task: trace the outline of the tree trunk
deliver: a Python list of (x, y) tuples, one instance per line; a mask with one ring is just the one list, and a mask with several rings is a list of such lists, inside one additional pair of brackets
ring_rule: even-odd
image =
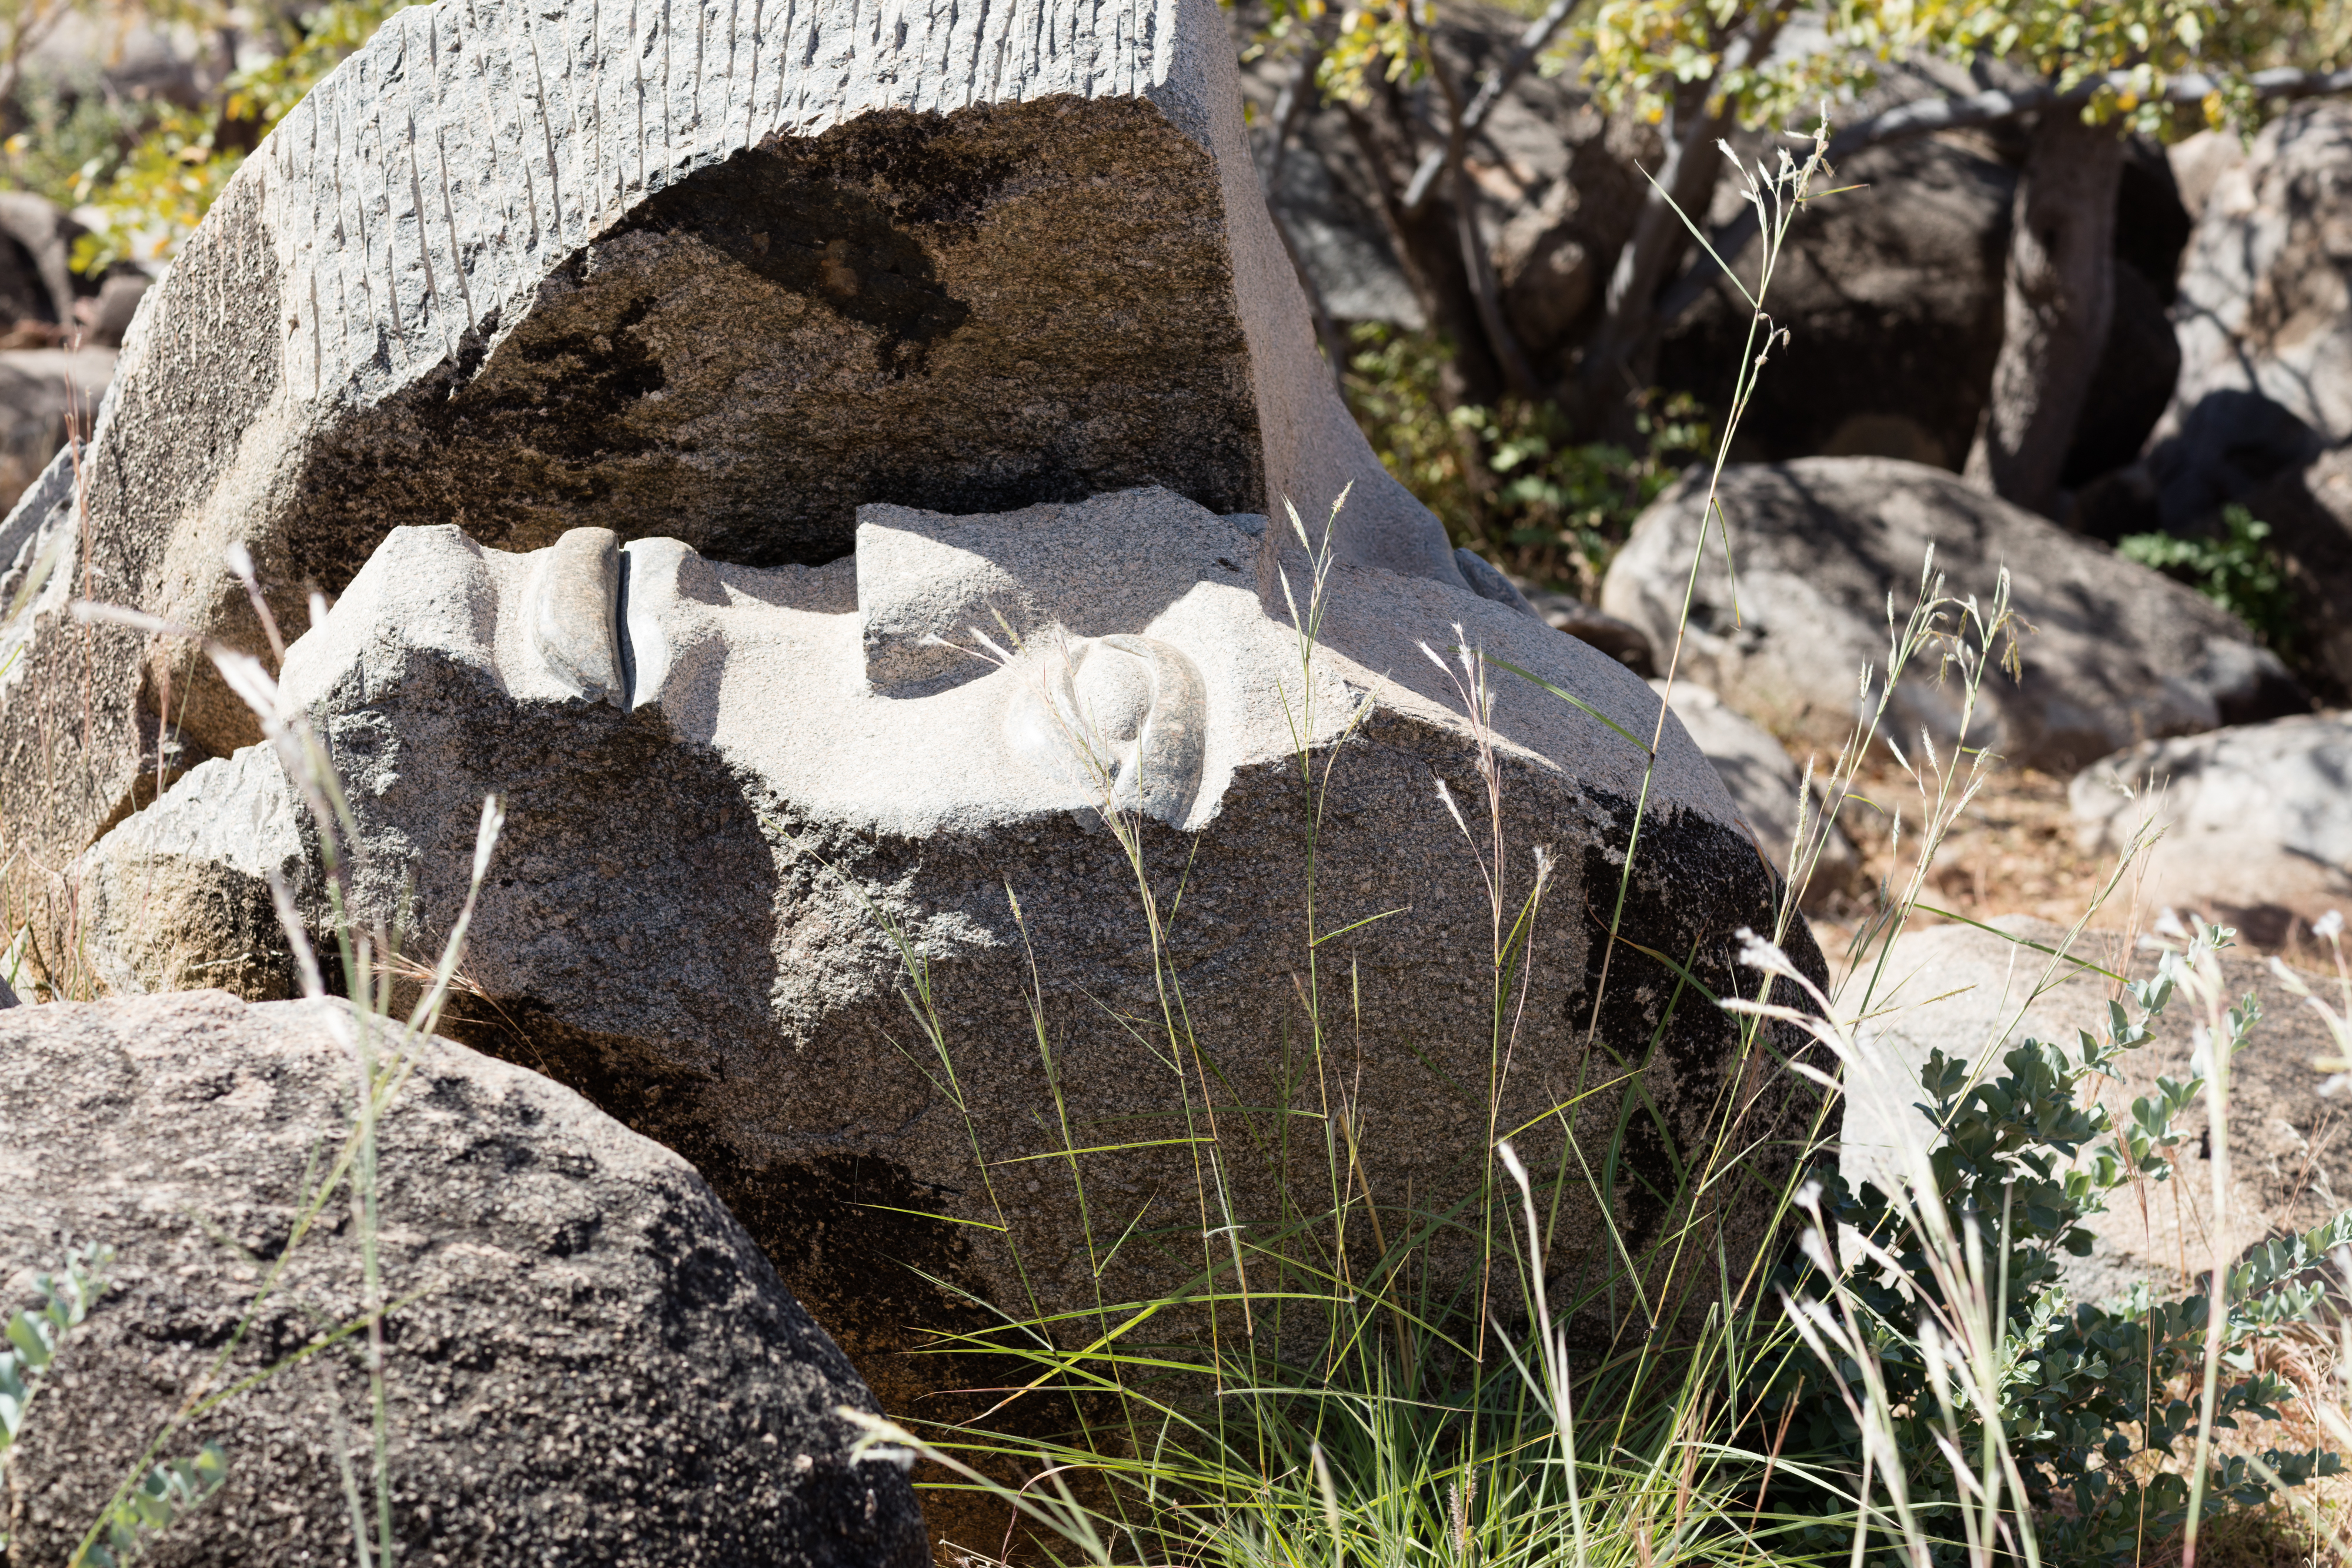
[(1318, 38), (1301, 48), (1291, 78), (1278, 95), (1271, 122), (1269, 144), (1262, 161), (1261, 178), (1268, 213), (1307, 301), (1318, 340), (1337, 388), (1345, 395), (1345, 378), (1349, 366), (1349, 342), (1329, 314), (1318, 283), (1302, 257), (1279, 201), (1281, 180), (1292, 140), (1318, 97), (1315, 78), (1326, 47)]
[(2124, 159), (2123, 141), (2114, 127), (2085, 125), (2074, 109), (2060, 107), (2041, 113), (2017, 192), (2006, 274), (2003, 335), (1985, 416), (1967, 463), (1967, 476), (2005, 499), (2047, 516), (2056, 511), (2062, 469), (2108, 335), (2114, 311), (2114, 235), (2116, 198)]
[(1344, 106), (1350, 134), (1375, 186), (1375, 202), (1402, 270), (1431, 327), (1449, 342), (1453, 351), (1447, 372), (1441, 377), (1441, 396), (1449, 410), (1459, 403), (1491, 405), (1503, 391), (1503, 371), (1488, 342), (1475, 288), (1465, 257), (1451, 190), (1433, 195), (1416, 212), (1405, 209), (1401, 196), (1418, 162), (1408, 107), (1398, 84), (1375, 80), (1364, 104)]
[(1685, 129), (1670, 141), (1665, 168), (1646, 192), (1631, 235), (1619, 254), (1607, 287), (1601, 322), (1578, 367), (1573, 408), (1577, 424), (1602, 436), (1620, 436), (1630, 417), (1628, 398), (1647, 386), (1654, 373), (1659, 337), (1655, 302), (1686, 252), (1689, 234), (1675, 208), (1704, 223), (1723, 163), (1713, 143), (1727, 128), (1727, 118), (1702, 110), (1688, 116)]
[(1632, 235), (1619, 254), (1605, 295), (1601, 319), (1580, 363), (1568, 402), (1578, 425), (1605, 438), (1629, 439), (1633, 430), (1631, 397), (1650, 386), (1664, 329), (1657, 303), (1691, 248), (1684, 216), (1705, 225), (1717, 180), (1727, 164), (1715, 144), (1733, 128), (1727, 110), (1707, 111), (1726, 70), (1768, 56), (1790, 15), (1790, 6), (1776, 4), (1749, 6), (1737, 15), (1725, 34), (1748, 28), (1748, 36), (1727, 47), (1717, 75), (1679, 93), (1664, 169), (1645, 193)]

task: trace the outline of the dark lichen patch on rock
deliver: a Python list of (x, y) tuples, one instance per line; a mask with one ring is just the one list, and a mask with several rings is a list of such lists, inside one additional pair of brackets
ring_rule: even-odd
[(936, 114), (875, 112), (812, 138), (776, 137), (692, 174), (637, 205), (546, 280), (530, 314), (473, 364), (463, 355), (371, 413), (346, 421), (322, 450), (301, 507), (299, 572), (336, 590), (374, 538), (397, 523), (452, 519), (486, 544), (533, 549), (572, 526), (609, 526), (628, 538), (671, 534), (718, 558), (752, 564), (819, 563), (849, 551), (857, 504), (880, 500), (956, 513), (987, 512), (1160, 482), (1219, 512), (1265, 509), (1262, 455), (1214, 161), (1148, 103), (1063, 98)]
[(923, 238), (971, 240), (989, 203), (1014, 172), (1015, 162), (1003, 149), (971, 146), (944, 116), (892, 111), (869, 116), (815, 140), (777, 140), (658, 194), (642, 206), (626, 225), (631, 230), (698, 235), (761, 279), (877, 331), (877, 371), (896, 379), (923, 371), (928, 347), (966, 324), (971, 307), (948, 294)]
[[(1641, 817), (1640, 845), (1620, 910), (1615, 906), (1623, 861), (1619, 851), (1637, 818), (1635, 803), (1601, 794), (1593, 801), (1618, 827), (1585, 849), (1582, 883), (1593, 939), (1586, 948), (1582, 986), (1567, 1001), (1568, 1024), (1626, 1056), (1622, 1066), (1662, 1086), (1622, 1116), (1610, 1145), (1626, 1244), (1637, 1250), (1655, 1241), (1685, 1202), (1688, 1176), (1709, 1154), (1688, 1140), (1695, 1128), (1714, 1136), (1738, 1104), (1755, 1094), (1759, 1075), (1794, 1087), (1781, 1053), (1799, 1049), (1821, 1071), (1836, 1071), (1825, 1048), (1803, 1045), (1791, 1030), (1766, 1029), (1745, 1052), (1731, 1048), (1719, 998), (1756, 996), (1762, 973), (1742, 965), (1740, 930), (1780, 904), (1784, 883), (1744, 837), (1691, 812), (1653, 810)], [(1733, 1143), (1754, 1147), (1749, 1175), (1773, 1187), (1794, 1169), (1796, 1141), (1819, 1102), (1807, 1092), (1764, 1095)], [(1826, 989), (1827, 964), (1804, 922), (1797, 920), (1785, 939), (1789, 956), (1805, 977)], [(1774, 982), (1771, 1003), (1811, 1011), (1801, 989), (1784, 979)], [(1608, 939), (1612, 919), (1621, 939)]]
[[(903, 1471), (854, 1455), (857, 1428), (836, 1412), (875, 1405), (849, 1364), (696, 1173), (560, 1088), (437, 1039), (409, 1044), (410, 1071), (382, 1120), (381, 1267), (403, 1295), (382, 1322), (393, 1368), (378, 1396), (357, 1358), (320, 1348), (322, 1328), (361, 1318), (368, 1278), (355, 1226), (314, 1225), (294, 1239), (320, 1150), (339, 1147), (348, 1130), (351, 1061), (329, 1022), (340, 1002), (246, 1005), (214, 991), (0, 1013), (0, 1277), (20, 1278), (87, 1237), (113, 1245), (112, 1286), (56, 1364), (8, 1474), (14, 1561), (63, 1563), (120, 1475), (141, 1473), (148, 1435), (171, 1426), (175, 1453), (216, 1441), (228, 1456), (227, 1481), (191, 1528), (163, 1542), (156, 1561), (230, 1568), (347, 1558), (351, 1540), (333, 1409), (363, 1410), (380, 1396), (390, 1421), (390, 1549), (412, 1563), (551, 1562), (646, 1568), (680, 1562), (791, 1563), (802, 1568), (916, 1568), (927, 1559), (922, 1517)], [(185, 1389), (249, 1378), (238, 1397), (184, 1411)], [(264, 1301), (253, 1282), (261, 1261), (280, 1265)]]

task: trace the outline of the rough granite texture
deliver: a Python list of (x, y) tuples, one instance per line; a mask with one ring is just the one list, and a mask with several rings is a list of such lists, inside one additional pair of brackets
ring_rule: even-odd
[[(1276, 512), (1286, 496), (1313, 519), (1352, 481), (1345, 548), (1355, 559), (1456, 582), (1442, 527), (1381, 468), (1330, 386), (1292, 269), (1268, 221), (1242, 128), (1230, 38), (1210, 0), (873, 10), (845, 0), (802, 5), (532, 6), (510, 0), (446, 0), (401, 12), (283, 120), (236, 174), (139, 314), (84, 464), (90, 559), (68, 563), (95, 596), (157, 612), (251, 650), (263, 642), (221, 552), (247, 541), (289, 633), (305, 626), (309, 589), (339, 594), (392, 527), (454, 522), (498, 548), (539, 549), (574, 526), (681, 538), (719, 559), (766, 566), (844, 557), (861, 503), (980, 512), (1159, 482), (1220, 511)], [(47, 865), (63, 864), (122, 812), (172, 679), (172, 719), (211, 756), (259, 738), (253, 722), (185, 643), (69, 625), (47, 610), (24, 649), (31, 698), (0, 687), (0, 813)], [(6, 544), (51, 512), (54, 484), (0, 533)], [(72, 693), (75, 724), (46, 711)]]
[(95, 978), (115, 996), (216, 988), (253, 1000), (278, 1000), (299, 993), (297, 973), (268, 881), (274, 870), (291, 888), (302, 883), (307, 854), (302, 808), (272, 749), (263, 744), (199, 764), (185, 782), (110, 831), (76, 863), (81, 951)]
[[(2302, 711), (2309, 702), (2278, 660), (2234, 618), (2192, 591), (1935, 468), (1889, 458), (1857, 457), (1736, 465), (1724, 473), (1719, 498), (1739, 566), (1736, 585), (1713, 543), (1698, 573), (1681, 668), (1750, 718), (1833, 753), (1855, 722), (1858, 677), (1867, 664), (1883, 681), (1889, 643), (1888, 611), (1906, 617), (1916, 601), (1930, 547), (1948, 595), (1990, 604), (2002, 569), (2011, 573), (2013, 605), (2034, 631), (2021, 642), (2022, 681), (1996, 674), (1985, 681), (1969, 745), (1989, 747), (2013, 764), (2069, 772), (2127, 744)], [(1673, 648), (1708, 487), (1704, 472), (1665, 492), (1640, 518), (1604, 580), (1601, 607), (1641, 628), (1661, 652)], [(1899, 686), (1885, 729), (1905, 743), (1925, 727), (1943, 744), (1958, 731), (1963, 687), (1955, 674), (1938, 683), (1932, 657)]]
[[(944, 1363), (891, 1354), (972, 1316), (908, 1265), (1004, 1303), (1092, 1310), (1097, 1287), (1084, 1237), (1129, 1235), (1099, 1279), (1110, 1301), (1178, 1287), (1201, 1265), (1199, 1096), (1208, 1072), (1236, 1220), (1261, 1227), (1280, 1214), (1271, 1106), (1349, 1095), (1383, 1204), (1435, 1205), (1475, 1189), (1488, 1111), (1491, 919), (1478, 867), (1437, 786), (1484, 821), (1475, 743), (1452, 687), (1420, 650), (1467, 639), (1648, 733), (1658, 699), (1618, 662), (1466, 589), (1346, 564), (1334, 568), (1307, 714), (1296, 642), (1272, 576), (1281, 532), (1149, 489), (978, 518), (866, 507), (856, 558), (818, 568), (724, 566), (667, 540), (633, 542), (623, 591), (632, 679), (625, 704), (583, 699), (537, 651), (538, 558), (488, 550), (449, 528), (398, 531), (288, 660), (287, 685), (327, 737), (362, 827), (362, 913), (389, 912), (412, 877), (426, 947), (462, 896), (481, 795), (498, 790), (510, 819), (476, 922), (453, 1031), (561, 1079), (694, 1160), (894, 1408), (940, 1413)], [(1699, 1227), (1738, 1260), (1763, 1244), (1767, 1214), (1747, 1194), (1777, 1191), (1812, 1091), (1761, 1056), (1741, 1064), (1729, 1021), (1649, 953), (1621, 945), (1587, 1045), (1644, 754), (1564, 702), (1507, 677), (1493, 709), (1514, 907), (1546, 845), (1558, 863), (1499, 1114), (1538, 1174), (1560, 1169), (1562, 1103), (1589, 1156), (1623, 1151), (1613, 1218), (1636, 1252), (1671, 1226), (1672, 1163), (1730, 1115), (1764, 1186), (1727, 1182)], [(1669, 723), (1625, 908), (1624, 934), (1717, 991), (1746, 983), (1735, 932), (1769, 925), (1780, 890), (1705, 757)], [(1070, 662), (1079, 727), (1096, 726), (1106, 759), (1140, 774), (1139, 861), (1167, 919), (1166, 956), (1200, 1051), (1169, 1050), (1136, 878), (1075, 745), (1022, 727)], [(1318, 1069), (1300, 1001), (1310, 805), (1292, 747), (1295, 719), (1330, 780), (1317, 862), (1323, 932), (1393, 911), (1318, 948), (1328, 1036)], [(1570, 1159), (1555, 1256), (1568, 1282), (1598, 1277), (1601, 1218)], [(973, 624), (1014, 656), (907, 671), (919, 627)], [(902, 940), (921, 961), (964, 1110), (907, 1004)], [(1085, 1218), (1066, 1162), (973, 1166), (1050, 1152), (1056, 1092), (1079, 1146), (1133, 1145), (1084, 1156)], [(1147, 525), (1188, 546), (1095, 561), (1087, 542)], [(1318, 1143), (1290, 1178), (1328, 1186)], [(1635, 1065), (1652, 1112), (1612, 1084)], [(1048, 1076), (1029, 1006), (1034, 991), (1053, 1052)], [(1808, 967), (1822, 961), (1801, 924), (1790, 941)]]
[[(383, 1281), (401, 1303), (386, 1321), (395, 1527), (402, 1561), (419, 1563), (791, 1564), (810, 1568), (922, 1568), (924, 1528), (904, 1470), (887, 1460), (850, 1461), (854, 1431), (835, 1408), (873, 1406), (859, 1378), (702, 1180), (684, 1163), (543, 1078), (443, 1040), (425, 1040), (381, 1124)], [(25, 1563), (59, 1563), (148, 1439), (224, 1343), (291, 1234), (309, 1161), (332, 1159), (349, 1134), (353, 1066), (332, 1030), (340, 1002), (247, 1005), (216, 991), (126, 1001), (15, 1009), (0, 1015), (0, 1282), (12, 1306), (32, 1271), (56, 1266), (69, 1245), (100, 1240), (116, 1249), (112, 1288), (67, 1344), (6, 1472)], [(368, 1389), (362, 1361), (347, 1347), (280, 1372), (182, 1430), (167, 1454), (218, 1440), (229, 1464), (224, 1491), (143, 1559), (159, 1568), (350, 1563), (352, 1534), (334, 1451), (337, 1416), (365, 1442)], [(300, 1242), (226, 1375), (257, 1372), (361, 1311), (357, 1243), (341, 1197)]]
[[(2315, 100), (2289, 107), (2257, 136), (2249, 153), (2220, 172), (2204, 202), (2182, 268), (2177, 316), (2183, 359), (2180, 377), (2158, 437), (2194, 436), (2200, 418), (2216, 419), (2252, 393), (2298, 421), (2312, 450), (2352, 440), (2352, 331), (2346, 328), (2346, 307), (2352, 302), (2352, 257), (2343, 229), (2347, 197), (2352, 195), (2345, 162), (2352, 152), (2352, 112), (2339, 102)], [(2161, 475), (2168, 482), (2226, 485), (2230, 476), (2210, 472), (2232, 456), (2218, 440), (2186, 467)], [(2166, 510), (2193, 515), (2197, 503), (2184, 497)]]
[(2315, 685), (2335, 704), (2352, 699), (2352, 109), (2317, 99), (2289, 107), (2243, 150), (2231, 138), (2217, 138), (2196, 150), (2208, 191), (2184, 264), (2177, 315), (2184, 363), (2174, 399), (2147, 457), (2157, 519), (2168, 531), (2191, 535), (2219, 533), (2222, 506), (2237, 501), (2273, 529), (2267, 544), (2285, 570), (2300, 659)]
[(2082, 848), (2113, 856), (2127, 846), (2147, 818), (2160, 823), (2164, 833), (2135, 870), (2135, 896), (2147, 905), (2199, 911), (2245, 931), (2264, 946), (2287, 946), (2330, 910), (2352, 911), (2352, 716), (2334, 714), (2303, 716), (2134, 747), (2101, 760), (2074, 777), (2068, 792)]
[[(1996, 932), (1944, 925), (1904, 936), (1871, 1002), (1876, 1016), (1864, 1042), (1870, 1067), (1850, 1073), (1842, 1165), (1849, 1179), (1877, 1178), (1893, 1168), (1890, 1140), (1925, 1134), (1916, 1073), (1933, 1049), (2000, 1071), (1996, 1035), (2003, 1051), (2028, 1036), (2053, 1042), (2079, 1057), (2078, 1030), (2108, 1028), (2107, 999), (2117, 991), (2104, 977), (2018, 945), (2011, 937), (2059, 948), (2064, 928), (2026, 916), (2001, 916)], [(2257, 958), (2239, 949), (2222, 956), (2229, 1004), (2254, 992), (2263, 1015), (2249, 1046), (2233, 1060), (2229, 1124), (2231, 1181), (2225, 1241), (2231, 1256), (2275, 1233), (2311, 1228), (2352, 1206), (2352, 1151), (2340, 1105), (2313, 1061), (2337, 1052), (2323, 1019)], [(2143, 1280), (2171, 1294), (2190, 1294), (2189, 1274), (2210, 1268), (2214, 1183), (2202, 1140), (2208, 1119), (2202, 1099), (2188, 1113), (2172, 1177), (2111, 1196), (2108, 1212), (2092, 1222), (2095, 1247), (2088, 1259), (2062, 1260), (2075, 1299), (2099, 1301)], [(2149, 1044), (2126, 1056), (2121, 1082), (2100, 1084), (2100, 1100), (2118, 1117), (2161, 1076), (2186, 1076), (2202, 1015), (2185, 993), (2177, 993)], [(2126, 953), (2114, 934), (2088, 933), (2071, 950), (2076, 958), (2143, 979), (2153, 974), (2159, 952), (2152, 939)], [(2309, 975), (2305, 983), (2342, 1010), (2333, 978)]]

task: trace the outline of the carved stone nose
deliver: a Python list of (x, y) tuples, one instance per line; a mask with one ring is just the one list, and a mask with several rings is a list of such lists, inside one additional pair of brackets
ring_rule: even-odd
[(1105, 810), (1133, 811), (1181, 828), (1189, 819), (1199, 797), (1206, 757), (1206, 686), (1198, 668), (1184, 652), (1160, 639), (1121, 634), (1068, 643), (1029, 668), (1006, 716), (1006, 735), (1015, 752), (1055, 773), (1076, 776)]
[(568, 530), (542, 558), (531, 586), (529, 622), (532, 642), (549, 670), (584, 699), (627, 706), (616, 625), (620, 591), (620, 555), (616, 533), (604, 528), (583, 528)]

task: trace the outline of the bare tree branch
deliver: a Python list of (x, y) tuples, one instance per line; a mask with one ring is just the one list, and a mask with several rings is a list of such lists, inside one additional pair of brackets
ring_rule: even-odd
[(1467, 110), (1459, 86), (1437, 55), (1433, 36), (1412, 23), (1409, 7), (1406, 14), (1431, 75), (1447, 103), (1450, 131), (1442, 155), (1456, 217), (1456, 237), (1478, 319), (1507, 390), (1523, 399), (1537, 396), (1537, 385), (1531, 366), (1502, 311), (1496, 278), (1487, 249), (1476, 225), (1476, 190), (1465, 168), (1465, 157), (1471, 128)]
[(1263, 175), (1270, 198), (1279, 183), (1290, 143), (1318, 95), (1314, 79), (1326, 52), (1324, 42), (1317, 37), (1301, 48), (1294, 73), (1279, 91), (1272, 112), (1272, 141), (1268, 149)]
[[(1993, 90), (1952, 98), (1930, 98), (1906, 103), (1850, 125), (1833, 136), (1825, 154), (1832, 165), (1868, 148), (1950, 130), (1990, 124), (2053, 108), (2080, 108), (2104, 89), (2127, 90), (2133, 86), (2129, 72), (2116, 72), (2088, 78), (2063, 93), (2049, 82), (2012, 90)], [(2247, 80), (2256, 96), (2269, 100), (2352, 94), (2352, 69), (2322, 72), (2284, 67), (2256, 73)], [(1714, 257), (1703, 253), (1661, 302), (1656, 325), (1663, 331), (1697, 303), (1721, 273)], [(2179, 106), (2199, 103), (2222, 85), (2204, 73), (2187, 73), (2172, 78), (2152, 100)], [(1748, 210), (1714, 236), (1714, 252), (1727, 263), (1736, 261), (1759, 233), (1756, 214)]]
[(1336, 386), (1343, 392), (1349, 360), (1347, 340), (1332, 319), (1318, 285), (1304, 259), (1277, 200), (1279, 182), (1289, 144), (1318, 95), (1314, 79), (1326, 48), (1317, 38), (1301, 49), (1295, 72), (1280, 91), (1274, 108), (1271, 141), (1264, 161), (1263, 183), (1268, 213), (1306, 298), (1314, 327)]
[[(1464, 141), (1478, 134), (1495, 106), (1535, 62), (1575, 7), (1579, 0), (1556, 0), (1523, 31), (1518, 44), (1499, 70), (1488, 77), (1459, 120), (1458, 131)], [(1418, 213), (1446, 164), (1446, 152), (1434, 149), (1423, 157), (1403, 193), (1402, 204), (1407, 213)]]
[(1619, 413), (1612, 400), (1641, 385), (1647, 369), (1638, 364), (1660, 335), (1653, 304), (1690, 242), (1682, 213), (1706, 214), (1721, 169), (1712, 145), (1730, 128), (1732, 110), (1727, 100), (1707, 109), (1717, 84), (1731, 70), (1768, 56), (1792, 7), (1769, 3), (1756, 6), (1732, 24), (1740, 32), (1725, 50), (1714, 77), (1696, 91), (1688, 125), (1670, 139), (1663, 169), (1645, 195), (1632, 234), (1619, 253), (1605, 293), (1601, 319), (1575, 373), (1583, 418), (1593, 419), (1608, 407), (1612, 419)]
[(4, 58), (0, 58), (0, 101), (14, 96), (21, 75), (23, 59), (74, 7), (74, 0), (51, 0), (48, 4), (35, 5), (28, 15), (22, 17), (7, 40)]

